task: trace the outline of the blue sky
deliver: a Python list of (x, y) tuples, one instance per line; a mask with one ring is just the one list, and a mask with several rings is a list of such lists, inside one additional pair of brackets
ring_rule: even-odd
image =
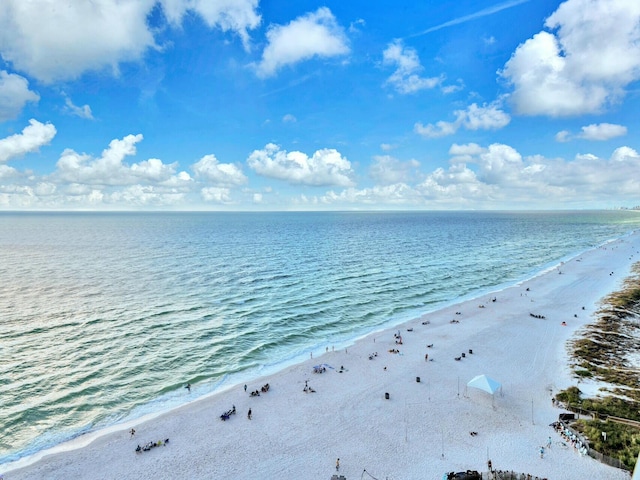
[(640, 1), (628, 0), (405, 1), (385, 2), (214, 0), (4, 0), (0, 6), (0, 210), (319, 210), (558, 209), (630, 207), (640, 205)]

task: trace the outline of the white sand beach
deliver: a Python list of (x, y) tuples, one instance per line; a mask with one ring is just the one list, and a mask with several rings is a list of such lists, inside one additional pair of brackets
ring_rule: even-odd
[[(346, 348), (315, 351), (311, 359), (249, 384), (246, 393), (242, 384), (143, 422), (120, 427), (79, 448), (71, 448), (88, 440), (81, 438), (64, 447), (68, 451), (47, 455), (26, 467), (2, 472), (5, 480), (44, 479), (286, 479), (330, 479), (336, 472), (336, 459), (340, 459), (339, 474), (350, 480), (365, 478), (388, 479), (442, 479), (444, 472), (471, 470), (486, 471), (488, 458), (496, 469), (523, 472), (547, 479), (628, 479), (630, 475), (559, 445), (560, 436), (549, 426), (563, 410), (552, 405), (552, 394), (576, 383), (570, 372), (566, 344), (584, 324), (590, 323), (601, 299), (620, 287), (632, 264), (640, 260), (640, 233), (635, 233), (583, 254), (523, 284), (441, 309), (387, 331), (374, 333)], [(493, 395), (466, 386), (469, 379), (483, 373), (502, 383), (502, 390)], [(169, 438), (169, 444), (136, 454), (136, 445)], [(538, 450), (552, 436), (552, 446), (541, 459)], [(254, 398), (248, 394), (268, 383), (269, 391)], [(234, 406), (237, 413), (224, 422), (219, 415)], [(328, 364), (325, 373), (313, 373), (313, 365)], [(305, 382), (316, 392), (304, 393)], [(398, 330), (403, 344), (396, 344)]]

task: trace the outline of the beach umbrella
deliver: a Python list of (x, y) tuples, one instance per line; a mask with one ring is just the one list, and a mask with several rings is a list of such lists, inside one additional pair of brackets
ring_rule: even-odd
[(467, 386), (470, 387), (482, 390), (492, 395), (492, 403), (495, 392), (501, 389), (501, 383), (484, 374), (475, 377), (467, 383)]

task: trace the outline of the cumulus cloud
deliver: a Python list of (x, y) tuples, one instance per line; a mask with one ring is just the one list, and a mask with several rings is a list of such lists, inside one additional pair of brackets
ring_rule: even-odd
[[(626, 0), (568, 0), (560, 5), (556, 11), (546, 20), (545, 27), (550, 31), (542, 31), (518, 46), (500, 74), (514, 88), (510, 98), (519, 114), (529, 115), (567, 116), (599, 112), (611, 103), (620, 100), (627, 85), (640, 78), (640, 3)], [(607, 39), (600, 42), (593, 39)]]
[(197, 179), (201, 179), (211, 183), (219, 187), (226, 186), (237, 186), (247, 183), (247, 177), (243, 174), (241, 169), (235, 165), (231, 164), (220, 164), (215, 155), (211, 154), (203, 157), (196, 163), (191, 166)]
[(190, 182), (190, 176), (184, 172), (176, 175), (176, 164), (164, 164), (161, 160), (153, 158), (129, 165), (124, 162), (125, 158), (136, 154), (136, 144), (143, 140), (143, 135), (137, 135), (128, 135), (121, 139), (115, 139), (111, 141), (108, 148), (103, 151), (100, 157), (94, 158), (86, 154), (80, 154), (70, 149), (64, 150), (56, 165), (57, 169), (49, 178), (56, 183), (68, 183), (97, 186), (120, 186), (141, 184), (155, 184), (173, 186)]
[(44, 124), (32, 118), (29, 126), (24, 128), (20, 134), (15, 134), (0, 140), (0, 162), (5, 162), (13, 158), (22, 156), (27, 153), (38, 151), (40, 147), (49, 144), (56, 134), (56, 128), (50, 123)]
[(285, 116), (284, 114), (283, 120), (282, 118), (283, 123), (293, 123), (297, 122), (297, 118), (294, 115), (290, 114), (286, 114)]
[(640, 153), (629, 147), (621, 147), (615, 150), (609, 158), (602, 158), (592, 154), (577, 155), (574, 159), (546, 158), (539, 155), (525, 156), (509, 145), (497, 143), (486, 146), (470, 143), (452, 145), (449, 152), (451, 156), (448, 168), (439, 168), (406, 181), (400, 178), (395, 183), (367, 188), (347, 188), (340, 192), (330, 191), (322, 196), (303, 200), (301, 204), (327, 206), (360, 206), (373, 205), (384, 208), (469, 208), (478, 209), (501, 208), (553, 208), (559, 205), (566, 207), (596, 207), (612, 200), (618, 202), (627, 199), (633, 206), (637, 200), (637, 193), (640, 189), (640, 179), (635, 173), (640, 167)]
[(587, 126), (583, 126), (580, 133), (576, 135), (572, 135), (569, 131), (565, 130), (558, 132), (555, 137), (556, 141), (561, 142), (567, 142), (574, 139), (583, 139), (593, 141), (605, 141), (614, 138), (626, 135), (627, 133), (627, 127), (621, 125), (605, 123), (598, 124), (592, 124)]
[(476, 103), (469, 105), (466, 110), (457, 110), (453, 112), (457, 119), (453, 122), (439, 121), (434, 124), (423, 125), (419, 122), (415, 124), (414, 129), (415, 132), (427, 138), (436, 138), (451, 135), (457, 132), (459, 128), (463, 127), (469, 130), (496, 130), (504, 127), (510, 123), (510, 116), (500, 108), (500, 101), (489, 104), (485, 104), (479, 107)]
[(387, 79), (386, 84), (390, 85), (398, 92), (402, 94), (408, 94), (415, 93), (421, 90), (433, 88), (441, 84), (444, 79), (442, 76), (437, 77), (425, 78), (420, 76), (421, 71), (423, 70), (417, 53), (415, 49), (404, 46), (402, 40), (396, 40), (387, 46), (383, 53), (383, 65), (395, 67), (396, 69), (392, 75)]
[(606, 123), (601, 123), (599, 124), (593, 124), (582, 127), (581, 132), (577, 137), (588, 140), (601, 141), (607, 140), (621, 136), (627, 135), (627, 128), (621, 125)]
[(230, 188), (216, 187), (208, 187), (201, 189), (201, 195), (203, 200), (209, 203), (227, 204), (232, 202), (231, 193)]
[(420, 165), (417, 160), (411, 160), (404, 162), (387, 155), (382, 156), (373, 156), (373, 162), (370, 167), (370, 177), (379, 184), (386, 185), (401, 183), (407, 183), (413, 180), (417, 177), (417, 171)]
[(11, 178), (20, 176), (19, 172), (14, 168), (7, 165), (1, 164), (0, 165), (0, 180), (4, 181)]
[(108, 67), (117, 72), (119, 63), (139, 60), (148, 49), (157, 47), (152, 29), (147, 20), (153, 9), (161, 5), (166, 17), (172, 24), (177, 25), (188, 10), (202, 17), (209, 26), (236, 32), (247, 46), (248, 40), (247, 30), (254, 28), (260, 23), (260, 17), (256, 12), (257, 0), (216, 1), (186, 0), (141, 0), (137, 1), (105, 0), (86, 1), (78, 0), (66, 2), (62, 8), (58, 3), (47, 0), (4, 0), (0, 13), (0, 53), (5, 61), (10, 62), (16, 70), (22, 71), (46, 83), (77, 78), (86, 71), (102, 69)]
[(272, 76), (282, 67), (315, 57), (321, 57), (325, 58), (339, 56), (349, 53), (348, 41), (343, 29), (337, 22), (334, 16), (328, 8), (322, 7), (316, 11), (297, 18), (286, 25), (271, 25), (266, 34), (268, 43), (263, 52), (261, 61), (256, 65), (256, 72), (261, 78)]
[(223, 31), (230, 31), (236, 33), (242, 40), (245, 49), (249, 49), (250, 40), (248, 31), (257, 28), (261, 21), (261, 17), (257, 12), (259, 0), (217, 0), (212, 1), (198, 0), (161, 0), (162, 7), (168, 20), (173, 24), (179, 25), (184, 15), (189, 11), (199, 14), (210, 28), (218, 27)]
[[(609, 159), (600, 158), (594, 155), (581, 155), (570, 161), (559, 159), (548, 159), (541, 156), (524, 157), (510, 145), (496, 143), (483, 148), (476, 144), (458, 145), (449, 152), (455, 155), (450, 169), (428, 177), (425, 182), (442, 186), (452, 182), (459, 185), (461, 172), (465, 182), (474, 185), (474, 191), (482, 191), (484, 198), (491, 198), (499, 203), (508, 201), (525, 206), (538, 205), (550, 205), (556, 202), (566, 205), (585, 205), (592, 201), (600, 202), (613, 192), (632, 197), (640, 190), (640, 180), (633, 172), (640, 167), (640, 155), (634, 150), (628, 147), (622, 147), (614, 151)], [(460, 154), (465, 156), (466, 163), (460, 161)]]
[(40, 98), (39, 95), (29, 89), (28, 82), (25, 78), (19, 75), (10, 73), (0, 69), (0, 122), (16, 118), (22, 111), (27, 102), (38, 102)]
[(271, 143), (266, 145), (264, 149), (253, 151), (247, 160), (248, 166), (257, 173), (266, 177), (283, 180), (291, 184), (318, 186), (324, 186), (333, 185), (346, 187), (354, 185), (352, 178), (353, 172), (350, 162), (334, 149), (326, 149), (318, 150), (310, 157), (304, 153), (297, 151), (288, 152), (280, 149), (277, 145)]

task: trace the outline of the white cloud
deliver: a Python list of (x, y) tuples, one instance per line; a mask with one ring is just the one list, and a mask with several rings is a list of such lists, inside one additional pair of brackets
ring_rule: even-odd
[(465, 111), (455, 111), (454, 113), (462, 123), (467, 130), (495, 130), (503, 128), (510, 123), (510, 116), (499, 108), (499, 103), (494, 103), (480, 107), (475, 103), (471, 104)]
[(243, 174), (241, 169), (235, 165), (231, 164), (220, 164), (215, 155), (211, 154), (203, 157), (196, 163), (192, 165), (196, 178), (205, 180), (219, 187), (227, 186), (237, 186), (247, 183), (247, 177)]
[(201, 190), (201, 195), (204, 201), (211, 203), (227, 204), (232, 202), (229, 188), (217, 187), (207, 187), (202, 189)]
[(383, 156), (374, 156), (373, 159), (374, 160), (370, 167), (370, 177), (379, 184), (387, 185), (399, 183), (408, 183), (417, 177), (417, 170), (421, 164), (415, 160), (404, 162), (390, 156), (387, 155)]
[(542, 31), (519, 46), (500, 73), (514, 88), (511, 98), (518, 113), (529, 115), (565, 116), (599, 112), (609, 104), (619, 100), (628, 84), (640, 78), (640, 2), (625, 0), (568, 0), (560, 5), (556, 11), (546, 20), (545, 27), (554, 32)]
[[(16, 70), (20, 70), (46, 83), (76, 78), (88, 70), (100, 70), (108, 66), (116, 73), (120, 62), (138, 61), (149, 48), (156, 48), (154, 33), (147, 20), (152, 11), (158, 4), (158, 0), (70, 0), (63, 5), (49, 0), (4, 0), (0, 12), (0, 53), (5, 61), (10, 62)], [(256, 12), (257, 0), (161, 0), (161, 4), (166, 16), (175, 27), (187, 11), (192, 11), (202, 17), (209, 26), (236, 32), (247, 46), (248, 39), (247, 29), (255, 28), (261, 20)]]
[(554, 208), (558, 205), (568, 208), (600, 207), (613, 201), (618, 205), (626, 199), (633, 205), (637, 204), (637, 193), (640, 189), (640, 178), (636, 173), (640, 168), (640, 153), (629, 147), (621, 147), (615, 150), (609, 159), (590, 154), (577, 155), (572, 161), (557, 158), (549, 159), (539, 155), (524, 157), (511, 146), (497, 143), (484, 147), (474, 143), (463, 145), (453, 144), (449, 152), (452, 156), (449, 168), (437, 168), (433, 171), (419, 176), (423, 180), (403, 181), (399, 178), (396, 183), (368, 188), (347, 188), (340, 192), (331, 191), (320, 197), (316, 197), (300, 203), (308, 205), (339, 206), (363, 206), (374, 205), (379, 208), (471, 208), (475, 209), (504, 208), (524, 209), (541, 208)]
[(31, 119), (28, 126), (24, 128), (20, 134), (15, 134), (0, 140), (0, 162), (5, 162), (12, 158), (19, 157), (27, 153), (38, 151), (40, 147), (49, 144), (56, 134), (56, 128), (50, 123), (45, 124), (41, 123), (34, 119)]
[(263, 52), (261, 61), (257, 64), (256, 70), (259, 77), (268, 77), (273, 75), (282, 67), (315, 57), (331, 57), (344, 55), (350, 52), (345, 32), (327, 7), (321, 7), (316, 11), (297, 18), (286, 25), (271, 25), (266, 34), (268, 43)]
[(247, 160), (248, 165), (257, 173), (266, 177), (284, 180), (291, 184), (319, 186), (333, 185), (346, 187), (354, 184), (352, 179), (353, 173), (350, 162), (334, 149), (326, 149), (318, 150), (310, 157), (304, 153), (297, 151), (288, 152), (281, 150), (276, 144), (267, 144), (263, 150), (254, 150)]
[(97, 207), (116, 205), (120, 208), (126, 207), (128, 209), (137, 208), (164, 208), (181, 204), (186, 196), (184, 192), (160, 189), (156, 186), (135, 184), (113, 192), (94, 189), (86, 197), (86, 202)]
[(423, 125), (423, 124), (419, 122), (414, 125), (414, 131), (420, 135), (429, 138), (438, 138), (454, 134), (459, 128), (459, 124), (455, 122), (438, 121), (434, 124)]
[(0, 165), (0, 180), (7, 180), (7, 179), (20, 176), (20, 173), (14, 168), (7, 165), (1, 164)]
[(599, 124), (593, 124), (582, 127), (581, 132), (577, 137), (588, 140), (602, 141), (617, 137), (627, 135), (627, 128), (621, 125), (606, 123), (601, 123)]
[(444, 79), (443, 76), (427, 78), (420, 77), (419, 73), (423, 70), (419, 58), (415, 49), (404, 46), (402, 40), (396, 40), (387, 46), (383, 53), (383, 64), (396, 67), (395, 72), (387, 79), (386, 84), (390, 85), (398, 92), (402, 94), (408, 94), (415, 93), (421, 90), (433, 88), (441, 84)]
[(285, 114), (282, 120), (283, 123), (293, 123), (297, 122), (297, 118), (294, 115), (290, 114)]
[(360, 29), (365, 27), (366, 23), (364, 19), (359, 19), (350, 23), (349, 28), (349, 33), (356, 34), (356, 33), (360, 33)]
[(460, 145), (453, 143), (449, 150), (449, 154), (455, 156), (467, 156), (478, 155), (484, 152), (486, 150), (476, 143), (472, 143)]
[(614, 138), (626, 135), (627, 133), (627, 127), (621, 125), (605, 123), (598, 124), (592, 124), (587, 126), (583, 126), (580, 133), (576, 135), (572, 135), (569, 131), (565, 130), (558, 132), (555, 137), (556, 141), (561, 142), (567, 142), (574, 139), (583, 139), (593, 141), (605, 141)]
[[(333, 191), (328, 192), (317, 200), (321, 204), (329, 205), (333, 204), (375, 206), (383, 205), (396, 207), (420, 204), (421, 200), (419, 193), (409, 186), (405, 184), (400, 183), (398, 184), (361, 189), (349, 188), (337, 193)], [(314, 198), (309, 203), (316, 203)]]
[(454, 84), (446, 85), (442, 85), (441, 88), (441, 92), (446, 95), (450, 94), (455, 93), (464, 89), (465, 87), (464, 81), (462, 79), (458, 79), (456, 83)]
[(65, 111), (70, 114), (82, 118), (89, 119), (93, 119), (92, 112), (90, 106), (86, 104), (81, 107), (75, 105), (68, 96), (65, 95)]
[(505, 127), (510, 121), (510, 116), (500, 108), (500, 100), (487, 105), (479, 106), (475, 103), (468, 106), (466, 110), (457, 110), (453, 112), (457, 119), (453, 122), (438, 121), (434, 124), (423, 125), (422, 123), (416, 123), (414, 127), (415, 132), (427, 138), (438, 138), (456, 133), (459, 128), (463, 127), (469, 130), (496, 130)]
[(249, 48), (249, 40), (248, 30), (255, 29), (261, 23), (261, 17), (257, 12), (259, 0), (161, 0), (164, 12), (170, 22), (179, 25), (184, 15), (189, 11), (194, 12), (202, 17), (210, 28), (218, 27), (223, 31), (235, 32), (242, 40), (245, 50)]
[(28, 82), (24, 77), (14, 74), (9, 73), (0, 69), (0, 122), (16, 118), (22, 111), (27, 102), (39, 102), (40, 96), (29, 89)]
[(562, 143), (567, 142), (571, 140), (571, 134), (568, 130), (563, 130), (556, 133), (555, 138), (556, 141)]
[[(124, 163), (125, 157), (136, 155), (136, 144), (143, 139), (142, 134), (137, 135), (128, 135), (121, 139), (115, 139), (111, 141), (108, 148), (103, 151), (100, 157), (94, 158), (86, 154), (80, 154), (70, 149), (64, 151), (56, 164), (57, 170), (51, 175), (50, 180), (56, 183), (73, 183), (82, 185), (101, 186), (131, 186), (139, 184), (153, 184), (157, 187), (162, 186), (173, 187), (190, 183), (190, 177), (185, 173), (176, 174), (176, 164), (165, 164), (159, 159), (150, 159), (129, 165)], [(151, 193), (149, 189), (137, 191), (140, 192)]]

